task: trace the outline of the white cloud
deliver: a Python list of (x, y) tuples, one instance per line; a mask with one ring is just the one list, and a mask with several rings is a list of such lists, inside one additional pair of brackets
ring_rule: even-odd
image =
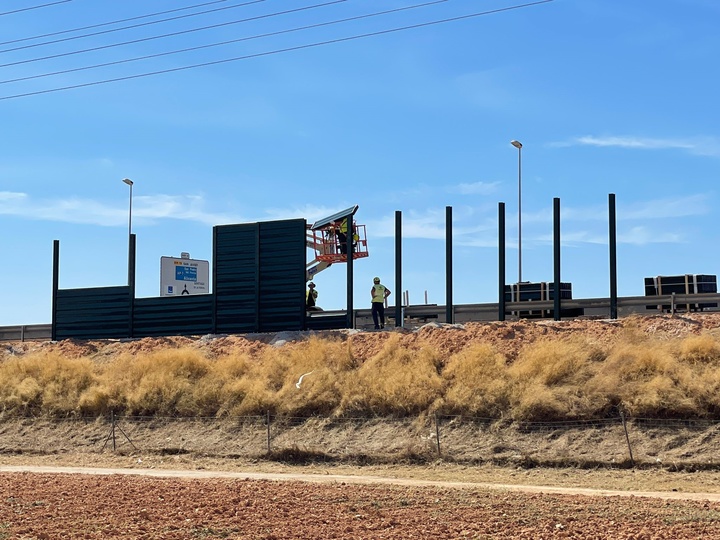
[(636, 226), (625, 232), (618, 232), (618, 242), (626, 244), (641, 245), (661, 243), (679, 243), (683, 241), (682, 235), (676, 233), (664, 232), (660, 232), (656, 230), (641, 226)]
[[(453, 209), (452, 219), (453, 223), (452, 234), (456, 245), (484, 247), (497, 245), (497, 220), (495, 214), (479, 215), (473, 208), (465, 206)], [(402, 213), (402, 238), (409, 239), (446, 240), (446, 209), (429, 209), (425, 211), (407, 211)], [(395, 237), (395, 218), (393, 214), (375, 220), (370, 220), (367, 226), (374, 236), (385, 237)]]
[(624, 206), (618, 210), (617, 214), (618, 220), (642, 220), (675, 218), (702, 215), (706, 214), (710, 211), (709, 200), (709, 196), (702, 194), (697, 194), (684, 197), (680, 197), (663, 199), (657, 199)]
[[(572, 247), (582, 244), (598, 244), (603, 245), (609, 243), (608, 235), (586, 230), (576, 230), (578, 231), (563, 232), (561, 235), (561, 242), (563, 246)], [(552, 242), (552, 237), (550, 236), (549, 241)]]
[[(445, 238), (445, 213), (434, 210), (430, 210), (423, 214), (412, 211), (403, 213), (402, 218), (402, 237), (406, 239), (413, 238), (440, 240)], [(374, 235), (380, 237), (394, 237), (395, 231), (395, 220), (394, 216), (390, 215), (367, 224), (368, 230), (372, 230)]]
[[(644, 220), (653, 220), (705, 215), (711, 211), (710, 196), (706, 194), (695, 194), (682, 197), (650, 200), (627, 204), (618, 204), (616, 213), (617, 221)], [(601, 205), (595, 205), (584, 207), (565, 207), (561, 206), (561, 223), (567, 222), (600, 221), (607, 223), (609, 218), (609, 210), (607, 206)], [(523, 212), (523, 224), (540, 223), (552, 224), (552, 207), (547, 207), (533, 212)], [(515, 223), (512, 219), (507, 223)]]
[(576, 138), (576, 142), (581, 145), (604, 147), (638, 148), (645, 149), (670, 149), (674, 148), (681, 149), (690, 149), (694, 146), (688, 142), (679, 140), (646, 138), (625, 136), (608, 136), (604, 137), (586, 136)]
[(448, 186), (447, 191), (451, 193), (457, 193), (465, 195), (488, 195), (497, 192), (497, 188), (500, 182), (483, 182), (468, 183), (463, 183), (453, 186)]
[(685, 139), (657, 138), (633, 136), (598, 136), (586, 135), (564, 142), (551, 143), (551, 146), (561, 147), (576, 146), (611, 147), (634, 149), (651, 150), (683, 150), (695, 155), (720, 157), (720, 140), (713, 137), (694, 137)]
[(9, 210), (12, 208), (9, 203), (16, 204), (20, 203), (27, 198), (27, 194), (23, 193), (3, 191), (0, 191), (0, 213), (11, 213), (9, 212), (4, 212), (5, 208)]
[[(108, 205), (94, 200), (78, 198), (36, 200), (24, 193), (0, 192), (0, 215), (11, 215), (33, 220), (113, 226), (126, 225), (128, 216), (128, 208)], [(133, 197), (133, 222), (148, 225), (163, 219), (179, 219), (195, 221), (210, 225), (241, 222), (243, 218), (207, 212), (204, 208), (205, 202), (201, 196), (185, 196), (157, 195)]]
[[(621, 244), (642, 245), (653, 244), (680, 243), (684, 241), (683, 235), (673, 232), (660, 232), (655, 229), (642, 226), (637, 226), (624, 231), (617, 231), (617, 242)], [(584, 244), (609, 245), (609, 233), (587, 230), (577, 230), (575, 231), (562, 231), (561, 236), (561, 243), (563, 247), (578, 247)], [(531, 237), (523, 238), (523, 246), (536, 244), (552, 245), (553, 241), (552, 232)]]

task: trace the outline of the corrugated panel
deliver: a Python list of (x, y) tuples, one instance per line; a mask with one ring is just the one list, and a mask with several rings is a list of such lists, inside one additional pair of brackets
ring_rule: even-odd
[(304, 328), (305, 310), (304, 300), (305, 294), (306, 239), (306, 220), (298, 219), (260, 223), (260, 247), (259, 254), (260, 284), (259, 307), (259, 331), (265, 332), (289, 330), (300, 330)]
[(127, 285), (118, 287), (107, 287), (57, 290), (56, 307), (56, 336), (58, 340), (71, 338), (80, 339), (99, 339), (128, 337), (130, 325), (130, 289)]
[(344, 315), (325, 315), (308, 317), (306, 320), (306, 328), (309, 330), (327, 330), (342, 329), (347, 327), (347, 317)]
[[(531, 301), (554, 300), (554, 282), (524, 282), (519, 285), (520, 289), (520, 301)], [(505, 300), (509, 302), (515, 300), (517, 293), (518, 284), (505, 285), (504, 289), (505, 293)], [(572, 283), (560, 282), (560, 294), (561, 299), (572, 299)]]
[(219, 226), (214, 227), (214, 261), (213, 259), (216, 329), (216, 333), (244, 333), (257, 331), (258, 271), (257, 253), (258, 249), (259, 225), (256, 223)]
[(305, 242), (306, 228), (305, 219), (220, 226), (215, 227), (215, 244), (214, 259), (216, 307), (216, 333), (228, 333), (265, 332), (287, 330), (301, 330), (304, 325), (304, 305), (306, 250)]
[[(645, 296), (651, 296), (675, 294), (717, 293), (717, 275), (687, 274), (684, 275), (670, 276), (657, 276), (644, 279), (645, 289)], [(681, 304), (679, 308), (684, 309), (691, 310), (717, 307), (717, 303), (695, 303), (693, 304)], [(645, 309), (658, 309), (669, 310), (673, 307), (669, 305), (655, 306), (648, 305)]]
[(148, 337), (174, 335), (203, 335), (212, 333), (213, 297), (209, 294), (194, 295), (173, 297), (144, 298), (135, 299), (134, 306), (134, 322), (133, 337)]

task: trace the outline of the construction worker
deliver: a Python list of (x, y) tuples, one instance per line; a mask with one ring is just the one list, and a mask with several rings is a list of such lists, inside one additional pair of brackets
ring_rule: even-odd
[(347, 243), (348, 221), (347, 217), (339, 222), (337, 236), (339, 244), (339, 249), (341, 254), (347, 254)]
[(323, 311), (320, 307), (316, 306), (316, 300), (318, 296), (318, 292), (315, 288), (315, 284), (311, 281), (308, 285), (308, 289), (306, 292), (306, 311)]
[(372, 306), (372, 316), (375, 330), (384, 328), (385, 318), (384, 312), (386, 299), (391, 294), (390, 290), (380, 283), (380, 278), (376, 276), (373, 280), (374, 285), (371, 290)]

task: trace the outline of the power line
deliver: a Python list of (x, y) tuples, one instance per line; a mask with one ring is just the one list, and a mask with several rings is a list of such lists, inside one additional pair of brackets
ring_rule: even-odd
[(269, 37), (327, 26), (374, 17), (407, 10), (425, 7), (436, 4), (447, 2), (449, 0), (434, 0), (434, 1), (383, 11), (341, 19), (282, 30), (261, 34), (220, 42), (170, 51), (93, 65), (47, 73), (0, 81), (0, 85), (46, 77), (82, 71), (148, 59), (194, 51), (219, 46), (262, 38)]
[[(346, 2), (348, 0), (333, 0), (329, 2), (278, 12), (232, 21), (165, 34), (147, 37), (129, 41), (95, 47), (63, 53), (8, 63), (4, 64), (0, 64), (0, 68), (30, 63), (45, 60), (52, 59), (112, 48), (170, 37), (221, 27), (272, 17), (335, 4)], [(264, 0), (253, 0), (243, 5), (247, 5), (266, 1)]]
[(37, 47), (100, 35), (136, 28), (197, 16), (246, 6), (250, 4), (259, 3), (267, 0), (254, 0), (254, 1), (202, 11), (200, 12), (182, 15), (159, 20), (135, 24), (122, 27), (85, 34), (27, 45), (1, 50), (0, 53), (10, 52)]
[(540, 5), (552, 2), (555, 0), (541, 0), (534, 2), (517, 5), (460, 16), (432, 21), (350, 36), (269, 51), (242, 56), (156, 71), (73, 85), (0, 97), (0, 101), (50, 93), (136, 79), (221, 64), (295, 51), (383, 35), (462, 20)]
[(69, 33), (116, 24), (162, 15), (175, 12), (187, 10), (228, 1), (229, 0), (214, 0), (212, 1), (175, 9), (138, 16), (101, 23), (70, 29), (23, 38), (2, 42), (0, 42), (0, 45), (5, 45), (27, 41)]
[(67, 3), (73, 0), (60, 0), (55, 2), (44, 4), (28, 7), (0, 13), (0, 16), (8, 15), (37, 9), (53, 6), (58, 4)]
[(56, 43), (62, 43), (66, 41), (71, 41), (78, 39), (106, 34), (110, 34), (124, 30), (128, 30), (132, 28), (139, 28), (143, 26), (148, 26), (165, 22), (188, 18), (224, 10), (247, 6), (251, 4), (257, 4), (267, 0), (254, 0), (251, 2), (246, 2), (232, 6), (227, 6), (219, 8), (210, 9), (196, 13), (189, 13), (186, 15), (179, 15), (175, 17), (170, 17), (156, 21), (152, 21), (144, 23), (132, 24), (128, 26), (123, 26), (119, 28), (112, 28), (109, 30), (103, 30), (99, 32), (93, 32), (86, 34), (59, 39), (55, 39), (51, 41), (44, 41), (41, 43), (34, 43), (31, 45), (24, 45), (20, 47), (14, 47), (10, 49), (6, 49), (0, 50), (0, 53), (18, 51), (25, 49), (31, 49), (34, 47), (41, 47), (44, 45), (52, 45)]

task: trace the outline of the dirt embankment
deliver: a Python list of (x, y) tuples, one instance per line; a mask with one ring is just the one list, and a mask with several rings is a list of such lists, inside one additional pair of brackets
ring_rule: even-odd
[(496, 322), (473, 322), (462, 325), (427, 324), (415, 330), (393, 329), (383, 332), (368, 332), (349, 330), (314, 332), (287, 332), (276, 334), (259, 334), (220, 336), (144, 338), (138, 339), (81, 341), (67, 340), (56, 342), (15, 342), (3, 344), (0, 348), (0, 360), (38, 350), (55, 351), (72, 358), (85, 357), (101, 362), (122, 354), (139, 354), (161, 349), (186, 347), (197, 348), (209, 357), (219, 357), (234, 352), (243, 352), (252, 357), (258, 357), (266, 347), (290, 347), (313, 336), (347, 341), (354, 357), (360, 361), (367, 360), (379, 352), (387, 340), (395, 333), (401, 333), (401, 346), (413, 351), (430, 345), (446, 357), (476, 343), (488, 343), (511, 361), (515, 359), (521, 349), (541, 339), (568, 340), (581, 335), (590, 342), (604, 347), (612, 344), (621, 335), (636, 334), (670, 339), (707, 332), (720, 336), (720, 313), (688, 313), (676, 316), (664, 315), (631, 317), (615, 320), (582, 319), (557, 321), (547, 320), (527, 320)]

